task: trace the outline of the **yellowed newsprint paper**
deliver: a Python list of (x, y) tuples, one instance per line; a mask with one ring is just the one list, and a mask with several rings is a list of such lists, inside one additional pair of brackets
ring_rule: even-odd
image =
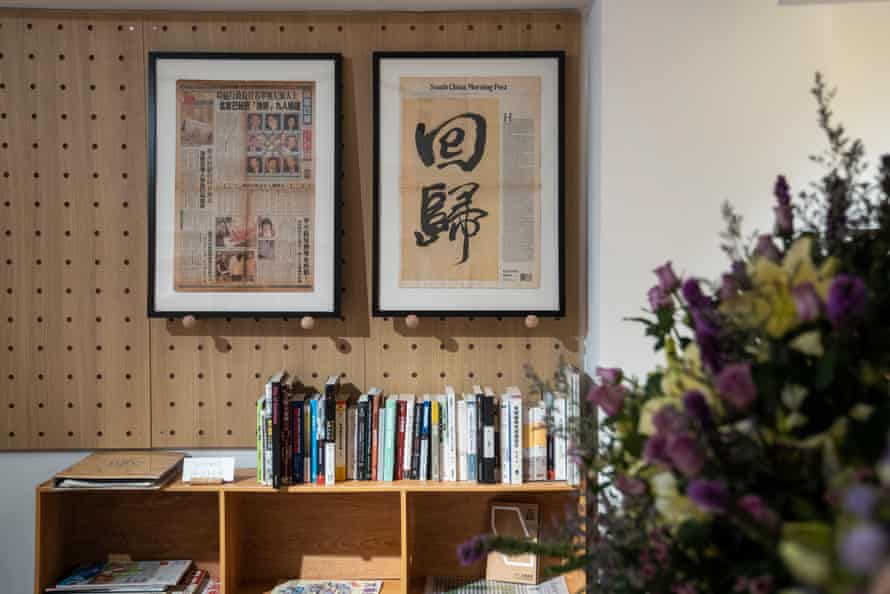
[(315, 214), (314, 152), (315, 82), (254, 82), (181, 80), (177, 82), (177, 139), (175, 213), (175, 264), (174, 287), (178, 291), (313, 291), (314, 226)]
[(400, 155), (401, 223), (401, 253), (400, 286), (404, 288), (538, 288), (541, 280), (541, 79), (535, 76), (484, 77), (404, 77), (400, 79), (401, 123)]

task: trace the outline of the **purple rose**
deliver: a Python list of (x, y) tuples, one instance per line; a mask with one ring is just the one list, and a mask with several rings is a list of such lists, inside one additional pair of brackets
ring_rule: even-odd
[(793, 213), (791, 207), (786, 205), (780, 205), (773, 208), (775, 220), (775, 228), (778, 235), (782, 237), (790, 237), (793, 232)]
[(655, 435), (648, 438), (644, 447), (643, 457), (648, 463), (659, 465), (670, 466), (671, 461), (667, 453), (667, 441), (665, 437), (661, 435)]
[(695, 479), (687, 486), (687, 495), (693, 503), (703, 510), (712, 513), (723, 513), (728, 509), (730, 498), (729, 491), (723, 483), (717, 481), (706, 479)]
[(878, 490), (873, 486), (862, 484), (855, 484), (847, 489), (843, 497), (843, 506), (848, 512), (856, 515), (865, 520), (870, 517), (880, 498)]
[(775, 244), (774, 244), (772, 235), (760, 235), (754, 251), (754, 254), (758, 256), (766, 259), (772, 262), (777, 263), (781, 262), (782, 256)]
[(682, 292), (684, 300), (690, 308), (697, 309), (710, 308), (712, 304), (711, 299), (705, 296), (697, 279), (691, 278), (685, 281), (682, 286)]
[(874, 573), (882, 566), (887, 549), (887, 537), (885, 531), (880, 527), (871, 523), (857, 525), (848, 531), (839, 544), (839, 555), (844, 566), (853, 573), (860, 575), (870, 575)]
[(738, 280), (734, 274), (726, 273), (721, 276), (721, 285), (719, 291), (719, 296), (722, 301), (727, 301), (738, 295), (740, 287)]
[(704, 467), (705, 461), (705, 454), (700, 444), (689, 433), (681, 433), (668, 438), (667, 445), (667, 453), (675, 468), (688, 477), (694, 477), (698, 475)]
[(691, 313), (695, 332), (695, 339), (698, 346), (703, 364), (714, 373), (719, 372), (723, 364), (723, 357), (720, 348), (720, 330), (714, 320), (714, 313), (708, 309), (693, 309)]
[(673, 307), (673, 299), (670, 293), (665, 291), (661, 286), (655, 285), (648, 290), (647, 297), (650, 305), (650, 309), (654, 312), (658, 312), (660, 309)]
[(612, 385), (617, 385), (623, 380), (623, 371), (619, 368), (610, 368), (599, 366), (596, 369), (596, 376), (604, 383)]
[(624, 494), (637, 497), (645, 494), (647, 489), (646, 483), (641, 479), (624, 475), (619, 475), (615, 480), (615, 486)]
[(813, 284), (809, 282), (805, 282), (795, 286), (792, 290), (792, 294), (798, 315), (802, 321), (806, 322), (818, 319), (821, 313), (822, 305), (818, 294)]
[(771, 529), (777, 529), (781, 520), (777, 513), (768, 506), (759, 495), (753, 494), (742, 496), (737, 502), (738, 507), (746, 513), (756, 522)]
[(600, 407), (608, 416), (614, 416), (621, 412), (624, 406), (625, 390), (621, 385), (604, 384), (602, 385), (594, 385), (590, 390), (587, 397), (589, 401), (594, 403)]
[(700, 391), (694, 390), (686, 393), (683, 398), (685, 411), (690, 418), (695, 419), (702, 428), (710, 428), (713, 424), (710, 408), (703, 394)]
[(653, 415), (653, 424), (658, 434), (667, 437), (679, 432), (684, 432), (687, 428), (687, 422), (683, 415), (672, 405), (665, 405)]
[(785, 206), (790, 205), (791, 198), (789, 185), (786, 179), (783, 175), (778, 175), (775, 183), (773, 192), (779, 205)]
[(867, 298), (867, 289), (864, 282), (859, 277), (846, 274), (839, 274), (832, 282), (829, 289), (827, 305), (827, 317), (836, 328), (848, 325), (864, 315)]
[(653, 271), (658, 279), (658, 286), (666, 293), (670, 293), (676, 290), (680, 287), (680, 280), (673, 271), (671, 262), (667, 260), (667, 262)]
[(751, 373), (751, 363), (736, 363), (725, 366), (717, 378), (717, 388), (722, 398), (739, 410), (743, 410), (750, 406), (757, 397), (757, 391)]
[(457, 556), (462, 566), (469, 566), (477, 563), (483, 560), (487, 557), (488, 549), (488, 535), (476, 535), (458, 546), (457, 549)]

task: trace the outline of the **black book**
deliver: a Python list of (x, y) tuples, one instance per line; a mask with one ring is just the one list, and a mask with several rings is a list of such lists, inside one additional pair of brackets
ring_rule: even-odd
[(476, 432), (476, 472), (477, 482), (483, 482), (483, 440), (484, 434), (483, 427), (484, 427), (482, 410), (484, 405), (485, 395), (477, 386), (475, 390), (476, 412), (475, 419), (476, 423), (476, 427), (468, 428)]
[(357, 404), (357, 420), (358, 432), (357, 454), (358, 458), (357, 465), (357, 474), (356, 478), (359, 480), (366, 480), (365, 477), (368, 471), (368, 463), (364, 453), (367, 449), (369, 418), (369, 404), (367, 395), (362, 395)]
[(375, 394), (368, 394), (367, 398), (365, 414), (365, 423), (363, 428), (364, 436), (363, 448), (360, 450), (363, 462), (363, 469), (362, 480), (371, 480), (372, 472), (371, 464), (373, 443), (373, 426), (374, 422), (373, 415), (373, 402), (375, 398)]
[(271, 394), (272, 438), (272, 484), (273, 488), (278, 488), (281, 486), (282, 454), (281, 438), (282, 432), (282, 403), (283, 397), (281, 388), (282, 380), (286, 375), (285, 371), (281, 371), (271, 377), (267, 383), (267, 388)]
[(326, 395), (322, 394), (318, 396), (317, 413), (316, 443), (317, 465), (317, 470), (315, 480), (317, 485), (325, 485), (325, 454), (326, 432), (327, 425), (326, 420)]
[[(332, 375), (326, 380), (324, 401), (325, 413), (325, 442), (334, 442), (336, 438), (336, 401), (339, 390), (339, 375)], [(337, 463), (334, 461), (327, 461), (330, 463)]]
[(497, 448), (495, 428), (496, 428), (496, 408), (493, 395), (484, 395), (482, 398), (482, 405), (480, 415), (482, 430), (482, 437), (480, 441), (481, 453), (481, 471), (478, 478), (480, 483), (485, 483), (492, 484), (496, 482), (495, 471), (497, 464)]
[(419, 479), (420, 455), (421, 429), (423, 418), (423, 404), (421, 400), (414, 403), (414, 420), (412, 442), (412, 456), (410, 474), (410, 478), (415, 480)]

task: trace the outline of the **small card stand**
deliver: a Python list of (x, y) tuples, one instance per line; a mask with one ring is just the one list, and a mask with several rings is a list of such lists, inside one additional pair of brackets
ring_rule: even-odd
[(222, 478), (195, 478), (191, 480), (186, 482), (191, 485), (222, 485), (224, 482)]

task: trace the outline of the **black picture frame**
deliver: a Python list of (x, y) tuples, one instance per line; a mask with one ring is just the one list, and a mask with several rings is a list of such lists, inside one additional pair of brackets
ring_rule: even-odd
[[(172, 318), (190, 316), (197, 318), (273, 318), (309, 316), (319, 318), (337, 318), (341, 316), (341, 301), (342, 271), (340, 266), (342, 218), (341, 206), (342, 196), (342, 55), (337, 53), (241, 52), (160, 51), (148, 52), (147, 110), (148, 240), (148, 281), (147, 312), (148, 318)], [(313, 310), (309, 309), (268, 311), (226, 310), (211, 311), (203, 310), (159, 310), (156, 303), (157, 247), (156, 229), (157, 217), (157, 159), (158, 141), (157, 118), (157, 71), (158, 61), (165, 60), (239, 60), (246, 61), (269, 60), (292, 61), (331, 61), (334, 73), (333, 93), (334, 127), (333, 150), (333, 238), (332, 263), (333, 283), (332, 308), (328, 310)]]
[[(564, 317), (566, 312), (565, 204), (565, 52), (561, 50), (541, 51), (381, 51), (373, 53), (373, 154), (372, 219), (372, 316), (377, 317), (402, 317), (410, 315), (421, 317), (522, 317), (531, 315), (542, 317)], [(547, 58), (556, 60), (557, 76), (557, 111), (558, 131), (557, 152), (558, 164), (556, 174), (557, 181), (556, 214), (558, 241), (557, 251), (558, 297), (558, 307), (551, 309), (506, 310), (489, 308), (472, 310), (464, 309), (418, 309), (414, 310), (385, 308), (381, 306), (380, 234), (381, 200), (381, 143), (382, 139), (380, 122), (381, 92), (381, 63), (388, 59), (444, 59), (460, 60), (487, 59), (508, 59)]]

